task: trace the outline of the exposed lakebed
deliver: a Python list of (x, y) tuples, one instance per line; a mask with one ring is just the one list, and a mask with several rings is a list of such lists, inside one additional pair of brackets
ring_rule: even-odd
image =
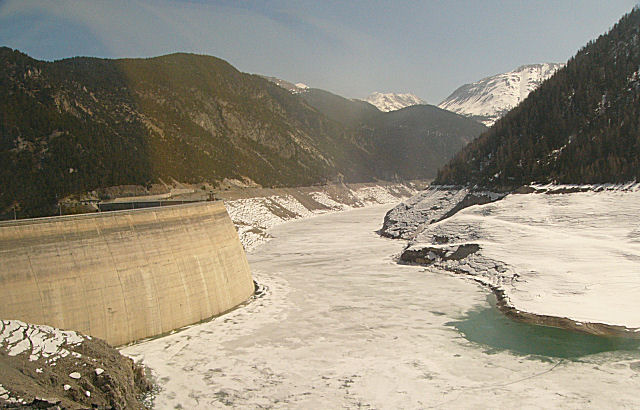
[(471, 206), (445, 218), (433, 219), (430, 214), (454, 208), (464, 190), (441, 187), (433, 187), (413, 198), (409, 203), (397, 206), (385, 220), (385, 233), (400, 233), (403, 238), (411, 239), (410, 246), (403, 252), (402, 259), (465, 275), (487, 285), (501, 295), (501, 303), (514, 314), (532, 321), (597, 334), (612, 334), (638, 338), (640, 334), (640, 312), (637, 308), (637, 292), (640, 287), (640, 222), (637, 217), (640, 207), (640, 183), (623, 186), (589, 186), (568, 188), (554, 186), (532, 187), (530, 194), (512, 194), (494, 202)]

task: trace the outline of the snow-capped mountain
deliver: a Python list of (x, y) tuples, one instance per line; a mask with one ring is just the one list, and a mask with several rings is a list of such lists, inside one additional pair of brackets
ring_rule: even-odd
[(294, 94), (296, 94), (307, 91), (310, 87), (303, 83), (292, 83), (275, 77), (263, 76), (262, 77), (289, 91)]
[(485, 78), (473, 83), (461, 86), (437, 106), (441, 108), (473, 118), (488, 126), (492, 125), (501, 117), (527, 97), (529, 93), (539, 86), (542, 82), (554, 74), (554, 73), (565, 64), (550, 63), (523, 65), (512, 71)]
[(381, 111), (386, 112), (398, 110), (409, 106), (425, 104), (427, 103), (415, 95), (408, 93), (386, 93), (374, 92), (363, 100), (375, 106)]

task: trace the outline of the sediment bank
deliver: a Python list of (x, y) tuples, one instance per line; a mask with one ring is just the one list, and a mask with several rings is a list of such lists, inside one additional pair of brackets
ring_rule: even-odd
[(636, 297), (632, 289), (637, 288), (638, 251), (634, 241), (637, 236), (635, 221), (638, 192), (637, 183), (616, 186), (570, 187), (558, 186), (530, 187), (519, 195), (510, 195), (495, 203), (468, 208), (448, 217), (436, 217), (455, 207), (465, 194), (464, 190), (431, 189), (395, 208), (386, 219), (384, 229), (410, 241), (399, 259), (404, 262), (413, 263), (462, 275), (488, 287), (497, 295), (499, 308), (506, 316), (519, 321), (596, 335), (640, 339), (638, 313), (632, 307)]
[(612, 325), (603, 323), (585, 322), (576, 321), (565, 317), (536, 314), (523, 311), (517, 309), (509, 303), (509, 300), (504, 291), (498, 288), (487, 285), (488, 288), (492, 290), (497, 299), (497, 306), (500, 311), (508, 317), (519, 322), (565, 329), (578, 332), (601, 336), (606, 336), (621, 337), (635, 339), (640, 339), (640, 333), (635, 329), (628, 328), (624, 326)]
[(239, 188), (217, 193), (217, 197), (224, 199), (225, 205), (238, 231), (242, 243), (246, 251), (250, 251), (269, 239), (268, 230), (284, 222), (334, 212), (380, 204), (389, 204), (396, 203), (413, 195), (426, 185), (426, 181), (390, 182), (347, 184), (333, 184), (318, 186), (290, 188)]

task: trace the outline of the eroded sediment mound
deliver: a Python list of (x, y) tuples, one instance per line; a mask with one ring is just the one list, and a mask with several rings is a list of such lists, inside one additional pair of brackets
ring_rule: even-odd
[(120, 353), (102, 340), (71, 331), (65, 331), (48, 326), (29, 324), (15, 320), (1, 320), (0, 325), (0, 408), (91, 408), (130, 409), (145, 408), (143, 397), (151, 392), (151, 386), (142, 367)]

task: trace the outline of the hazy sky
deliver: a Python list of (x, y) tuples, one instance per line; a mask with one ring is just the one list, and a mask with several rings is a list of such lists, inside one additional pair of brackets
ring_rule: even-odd
[(270, 75), (324, 89), (349, 97), (364, 97), (373, 91), (413, 93), (435, 105), (460, 85), (494, 74), (509, 71), (523, 64), (542, 62), (564, 62), (588, 41), (607, 31), (624, 14), (632, 9), (638, 0), (502, 0), (436, 1), (228, 0), (0, 0), (0, 45), (16, 48), (36, 58), (50, 60), (79, 55), (106, 57), (130, 57), (153, 56), (179, 51), (209, 54), (225, 59), (242, 71)]

